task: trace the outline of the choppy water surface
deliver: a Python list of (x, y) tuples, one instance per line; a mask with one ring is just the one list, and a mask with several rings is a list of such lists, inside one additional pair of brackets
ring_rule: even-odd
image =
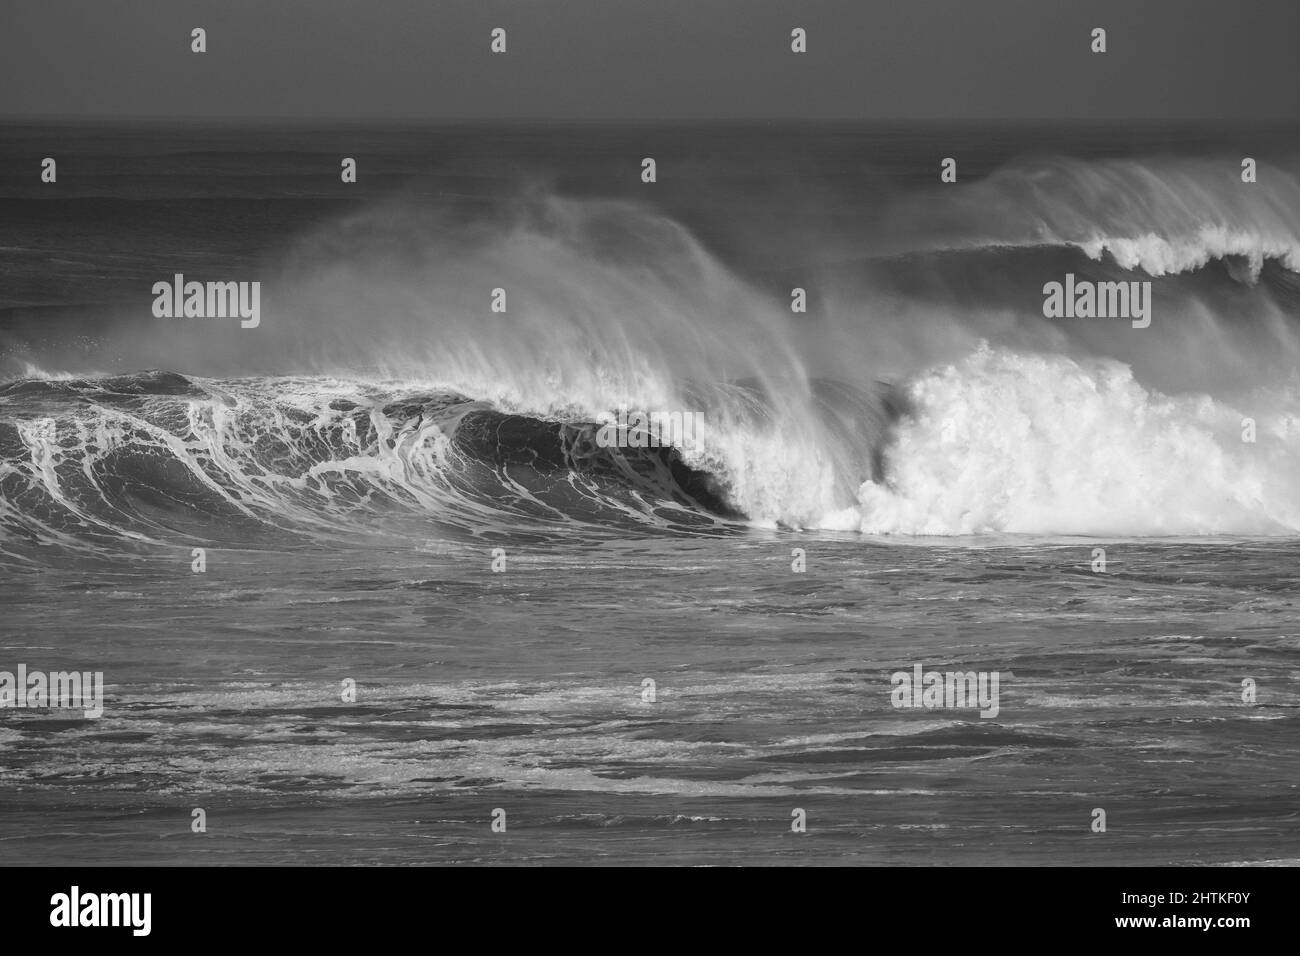
[[(1108, 573), (1091, 572), (1093, 542), (894, 544), (762, 532), (742, 538), (506, 544), (506, 571), (493, 574), (488, 547), (435, 545), (416, 550), (211, 551), (202, 575), (182, 551), (52, 570), (16, 570), (6, 583), (5, 661), (103, 670), (109, 686), (104, 717), (94, 722), (33, 711), (7, 711), (0, 733), (0, 829), (6, 858), (14, 862), (537, 862), (1172, 863), (1293, 860), (1298, 857), (1296, 545), (1263, 543), (1107, 543)], [(1000, 714), (893, 708), (889, 675), (921, 663), (928, 669), (1000, 671)], [(193, 807), (207, 810), (207, 834), (190, 832)], [(807, 811), (807, 834), (791, 833), (792, 809)], [(1090, 832), (1093, 809), (1107, 810), (1107, 833)], [(507, 833), (490, 832), (493, 809), (506, 809)], [(1243, 704), (1241, 681), (1256, 681), (1257, 704)], [(357, 681), (356, 703), (340, 700), (344, 678)], [(807, 572), (790, 570), (795, 547), (806, 549)], [(656, 701), (642, 701), (644, 679), (655, 680)]]

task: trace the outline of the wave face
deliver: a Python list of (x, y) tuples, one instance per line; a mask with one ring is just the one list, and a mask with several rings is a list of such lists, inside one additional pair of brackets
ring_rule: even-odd
[(3, 493), (0, 521), (7, 535), (31, 544), (79, 547), (189, 539), (235, 543), (276, 539), (279, 532), (315, 539), (398, 534), (418, 538), (486, 538), (569, 525), (630, 531), (650, 529), (682, 533), (722, 533), (743, 516), (729, 506), (710, 477), (686, 465), (675, 448), (603, 448), (595, 441), (598, 423), (567, 423), (506, 414), (454, 393), (427, 393), (321, 378), (293, 378), (225, 381), (193, 379), (171, 372), (152, 372), (92, 380), (24, 380), (0, 387), (0, 487)]
[[(729, 534), (751, 525), (901, 535), (1290, 535), (1300, 531), (1300, 181), (1284, 160), (1259, 166), (1258, 183), (1241, 183), (1239, 157), (1014, 160), (963, 186), (880, 187), (873, 206), (847, 216), (844, 194), (775, 228), (789, 196), (755, 196), (727, 217), (630, 198), (576, 198), (533, 186), (470, 209), (406, 197), (377, 202), (304, 231), (267, 266), (261, 327), (254, 331), (112, 313), (98, 317), (95, 352), (174, 372), (106, 370), (65, 343), (5, 349), (32, 367), (0, 389), (0, 524), (9, 542), (112, 549), (126, 540), (256, 541), (264, 535), (498, 537), (574, 527), (597, 533)], [(1152, 325), (1139, 330), (1125, 320), (1044, 318), (1041, 289), (1069, 272), (1091, 281), (1152, 281)], [(699, 442), (670, 448), (602, 448), (594, 439), (603, 416), (622, 410), (700, 413)], [(806, 290), (808, 312), (791, 311), (793, 285)], [(494, 288), (509, 296), (503, 313), (488, 307)]]

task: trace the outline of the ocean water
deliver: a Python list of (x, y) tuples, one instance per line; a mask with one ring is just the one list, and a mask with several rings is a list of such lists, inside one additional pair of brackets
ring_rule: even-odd
[[(103, 671), (104, 713), (0, 707), (0, 858), (12, 863), (965, 864), (1294, 863), (1298, 858), (1300, 398), (1296, 373), (1300, 240), (1300, 138), (1288, 128), (1024, 127), (6, 127), (0, 154), (0, 669)], [(178, 273), (199, 281), (261, 281), (261, 321), (153, 317), (151, 286)], [(1065, 278), (1151, 282), (1151, 322), (1043, 317), (1043, 285)], [(914, 669), (998, 674), (998, 709), (895, 707), (893, 675)], [(602, 447), (601, 416), (627, 409), (701, 412), (701, 441), (669, 448)], [(60, 156), (58, 185), (13, 170)], [(339, 183), (339, 157), (358, 158), (358, 183)], [(944, 156), (958, 158), (958, 183), (938, 181)], [(1257, 157), (1258, 182), (1242, 183), (1240, 158)], [(642, 157), (656, 157), (658, 182), (640, 182)], [(791, 312), (793, 288), (806, 290), (808, 312)]]

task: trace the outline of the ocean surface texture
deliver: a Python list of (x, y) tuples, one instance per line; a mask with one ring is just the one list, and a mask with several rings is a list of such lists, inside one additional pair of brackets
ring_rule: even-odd
[[(33, 864), (1293, 864), (1300, 860), (1300, 137), (1294, 129), (1131, 125), (813, 126), (14, 126), (0, 134), (0, 170), (60, 156), (57, 187), (16, 171), (0, 176), (0, 861)], [(103, 712), (13, 705), (17, 670), (103, 673)], [(159, 314), (157, 283), (259, 283), (258, 317)], [(1045, 315), (1049, 284), (1124, 288), (1149, 317)], [(677, 413), (701, 428), (671, 440), (607, 424), (626, 413)], [(964, 675), (994, 697), (979, 702), (922, 695), (931, 673)], [(357, 159), (357, 183), (340, 181), (342, 158)], [(940, 181), (943, 158), (957, 158), (957, 182)]]

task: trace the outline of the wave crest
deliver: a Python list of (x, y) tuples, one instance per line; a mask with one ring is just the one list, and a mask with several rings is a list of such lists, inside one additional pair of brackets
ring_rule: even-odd
[(891, 232), (908, 237), (906, 252), (1018, 247), (1065, 246), (1077, 248), (1095, 260), (1108, 252), (1121, 267), (1161, 276), (1195, 271), (1212, 261), (1239, 258), (1247, 265), (1242, 278), (1257, 279), (1266, 260), (1274, 260), (1290, 271), (1300, 271), (1300, 182), (1293, 173), (1272, 165), (1259, 165), (1256, 183), (1242, 183), (1239, 159), (1041, 160), (1014, 163), (973, 184), (935, 194), (927, 204), (909, 200), (891, 221)]

